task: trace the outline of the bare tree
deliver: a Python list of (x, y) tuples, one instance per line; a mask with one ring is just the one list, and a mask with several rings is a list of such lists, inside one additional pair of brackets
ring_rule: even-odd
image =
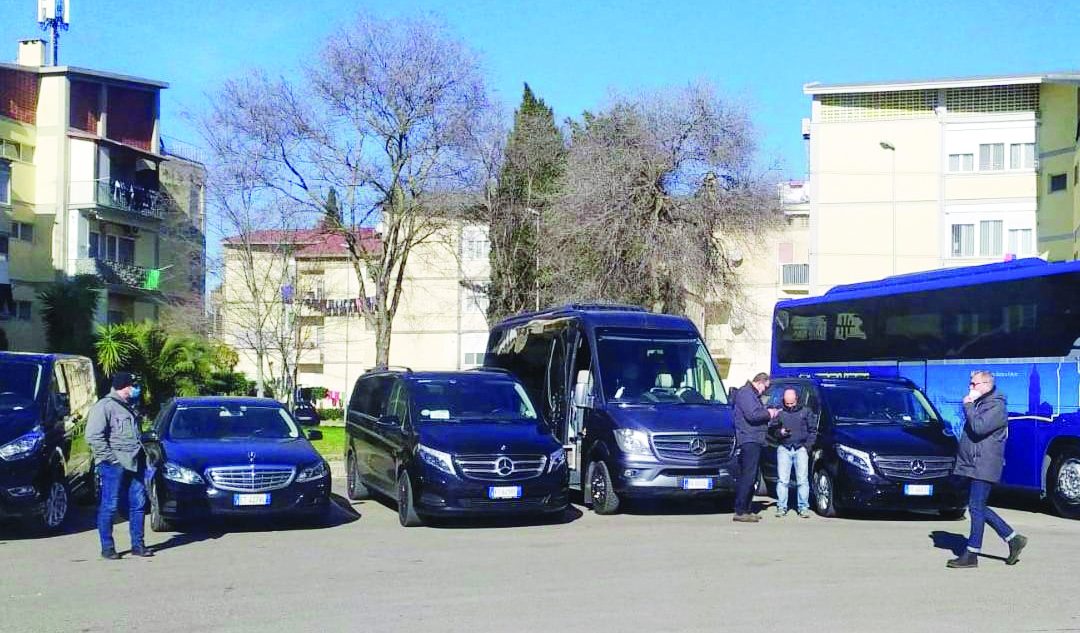
[[(216, 134), (234, 138), (232, 159), (245, 163), (243, 185), (254, 199), (277, 196), (318, 217), (326, 216), (329, 192), (335, 189), (340, 221), (325, 227), (343, 237), (362, 294), (362, 315), (375, 331), (377, 365), (388, 363), (393, 320), (400, 304), (402, 283), (412, 249), (435, 236), (443, 225), (443, 214), (431, 212), (430, 198), (474, 180), (475, 161), (469, 159), (471, 127), (482, 119), (489, 106), (478, 58), (441, 26), (429, 20), (384, 20), (362, 15), (357, 22), (332, 35), (315, 63), (305, 66), (301, 82), (271, 78), (262, 72), (227, 82), (212, 98), (212, 107), (207, 119)], [(379, 240), (370, 240), (360, 227), (376, 227)]]
[(636, 98), (616, 97), (608, 108), (573, 124), (566, 166), (543, 226), (543, 263), (547, 300), (554, 303), (577, 300), (602, 300), (642, 304), (655, 311), (686, 312), (688, 302), (721, 294), (730, 299), (739, 293), (740, 284), (733, 251), (746, 251), (756, 245), (759, 234), (778, 220), (775, 189), (755, 171), (755, 134), (746, 112), (720, 98), (710, 86), (702, 84)]

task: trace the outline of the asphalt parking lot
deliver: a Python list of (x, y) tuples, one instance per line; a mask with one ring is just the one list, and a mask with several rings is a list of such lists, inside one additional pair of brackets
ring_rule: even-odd
[[(81, 508), (68, 534), (35, 539), (5, 526), (0, 533), (0, 630), (7, 631), (509, 631), (760, 631), (806, 629), (820, 631), (1080, 631), (1075, 568), (1080, 562), (1080, 524), (1038, 512), (1037, 503), (1010, 499), (1000, 512), (1032, 541), (1021, 562), (1013, 568), (992, 557), (1006, 548), (988, 536), (987, 554), (978, 570), (945, 570), (944, 563), (963, 543), (968, 523), (915, 515), (832, 519), (774, 518), (769, 511), (757, 525), (733, 524), (729, 513), (701, 506), (649, 506), (610, 518), (577, 511), (564, 524), (476, 523), (405, 529), (398, 526), (395, 511), (378, 501), (348, 502), (339, 496), (334, 519), (324, 528), (230, 524), (191, 534), (147, 534), (160, 553), (153, 559), (99, 560), (90, 508)], [(116, 525), (119, 546), (127, 549), (126, 525)]]

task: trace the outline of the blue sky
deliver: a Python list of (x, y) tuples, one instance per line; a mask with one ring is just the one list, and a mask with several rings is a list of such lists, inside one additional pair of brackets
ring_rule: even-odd
[[(395, 0), (391, 2), (328, 0), (73, 0), (71, 30), (63, 34), (60, 63), (120, 72), (171, 82), (162, 105), (165, 134), (198, 141), (180, 113), (201, 109), (207, 92), (223, 79), (255, 66), (286, 73), (311, 56), (336, 25), (352, 20), (360, 7), (384, 16), (426, 13), (438, 16), (483, 56), (490, 84), (497, 97), (513, 107), (526, 80), (553, 107), (561, 120), (602, 104), (612, 89), (626, 92), (706, 78), (752, 106), (765, 158), (779, 158), (787, 177), (799, 177), (806, 169), (799, 122), (810, 106), (800, 87), (810, 81), (837, 82), (1080, 69), (1080, 13), (1073, 2), (1007, 1), (920, 2), (812, 1), (797, 2), (641, 1)], [(36, 0), (0, 0), (0, 60), (14, 60), (17, 39), (40, 35), (34, 19)]]

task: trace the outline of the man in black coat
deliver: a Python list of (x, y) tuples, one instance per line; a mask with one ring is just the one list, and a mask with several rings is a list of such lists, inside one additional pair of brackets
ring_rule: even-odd
[(766, 409), (761, 400), (761, 396), (769, 388), (770, 378), (767, 373), (759, 373), (749, 382), (735, 392), (734, 403), (734, 421), (738, 451), (738, 472), (736, 476), (736, 489), (734, 521), (751, 523), (759, 521), (760, 517), (751, 512), (752, 495), (756, 486), (761, 450), (765, 446), (768, 423), (779, 414), (777, 409)]
[(988, 371), (977, 371), (972, 374), (969, 393), (963, 400), (965, 424), (959, 446), (954, 473), (971, 480), (969, 503), (971, 530), (966, 549), (958, 558), (947, 561), (948, 568), (973, 568), (978, 566), (978, 555), (981, 550), (984, 528), (987, 522), (1008, 545), (1010, 552), (1005, 564), (1012, 565), (1018, 562), (1020, 553), (1027, 543), (1027, 538), (1017, 533), (998, 515), (986, 505), (993, 484), (999, 482), (1003, 468), (1005, 444), (1008, 433), (1008, 416), (1005, 396), (995, 390), (993, 375)]
[(803, 518), (809, 518), (809, 451), (816, 442), (817, 430), (810, 409), (799, 404), (797, 391), (793, 388), (787, 388), (783, 395), (783, 406), (774, 422), (776, 434), (778, 439), (777, 456), (778, 477), (776, 517), (785, 517), (789, 509), (788, 505), (790, 477), (793, 465), (796, 472), (797, 490), (797, 505), (798, 515)]

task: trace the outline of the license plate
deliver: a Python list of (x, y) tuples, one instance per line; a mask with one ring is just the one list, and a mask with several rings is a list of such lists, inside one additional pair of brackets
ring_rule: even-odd
[(933, 485), (928, 485), (904, 484), (904, 494), (908, 496), (932, 496), (933, 492)]
[(270, 504), (270, 494), (266, 493), (264, 494), (234, 494), (233, 497), (234, 506), (265, 506)]
[(522, 495), (522, 488), (519, 486), (492, 486), (488, 488), (488, 494), (490, 499), (519, 499)]
[(684, 478), (682, 482), (682, 488), (686, 490), (711, 490), (713, 487), (713, 482), (712, 478), (702, 477), (700, 478)]

